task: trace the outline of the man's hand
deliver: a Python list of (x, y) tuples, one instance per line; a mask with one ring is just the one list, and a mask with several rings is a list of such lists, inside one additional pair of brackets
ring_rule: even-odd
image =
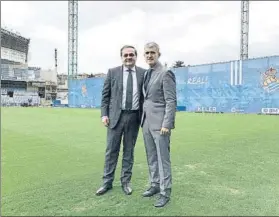
[(169, 129), (162, 127), (160, 133), (161, 135), (165, 135), (169, 133)]
[(109, 122), (109, 118), (107, 116), (103, 116), (102, 118), (102, 122), (106, 128), (107, 127), (108, 127)]

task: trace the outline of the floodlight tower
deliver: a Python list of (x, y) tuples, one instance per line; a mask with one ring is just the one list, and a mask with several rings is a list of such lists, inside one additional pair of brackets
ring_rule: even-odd
[(241, 1), (241, 33), (240, 50), (240, 59), (243, 60), (248, 58), (248, 54), (249, 30), (249, 1)]
[(68, 79), (71, 79), (76, 78), (78, 69), (78, 1), (76, 0), (69, 0), (68, 3)]

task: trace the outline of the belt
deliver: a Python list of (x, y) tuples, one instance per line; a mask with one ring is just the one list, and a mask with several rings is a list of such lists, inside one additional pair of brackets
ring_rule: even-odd
[(137, 113), (140, 111), (138, 110), (122, 110), (122, 113), (126, 114)]

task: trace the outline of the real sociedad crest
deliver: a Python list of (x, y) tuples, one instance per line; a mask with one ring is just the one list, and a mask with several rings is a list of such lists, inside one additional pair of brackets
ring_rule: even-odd
[(266, 92), (267, 91), (269, 93), (277, 91), (279, 91), (279, 79), (277, 74), (277, 70), (276, 69), (271, 67), (268, 70), (263, 73), (262, 74), (262, 86)]

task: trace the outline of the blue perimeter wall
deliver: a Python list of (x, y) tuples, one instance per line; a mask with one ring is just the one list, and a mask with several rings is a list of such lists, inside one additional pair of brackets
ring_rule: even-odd
[[(192, 112), (196, 111), (215, 112), (223, 112), (228, 113), (232, 112), (247, 113), (274, 113), (279, 114), (279, 56), (271, 56), (262, 58), (250, 59), (241, 61), (239, 60), (220, 63), (206, 64), (173, 69), (176, 76), (177, 88), (178, 110)], [(104, 78), (88, 78), (90, 79), (75, 80), (69, 81), (69, 107), (88, 108), (99, 108), (101, 103), (101, 95)]]

